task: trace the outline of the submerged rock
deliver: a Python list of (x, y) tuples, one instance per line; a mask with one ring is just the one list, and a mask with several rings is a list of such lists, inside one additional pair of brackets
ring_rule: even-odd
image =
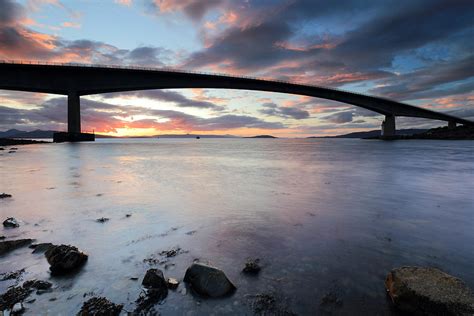
[(0, 281), (3, 281), (15, 279), (17, 280), (21, 278), (22, 275), (25, 271), (25, 269), (21, 269), (15, 271), (3, 273), (0, 274)]
[(55, 245), (54, 245), (51, 243), (41, 243), (37, 244), (33, 244), (28, 247), (35, 250), (32, 251), (32, 253), (41, 253), (45, 252)]
[(134, 311), (133, 315), (159, 315), (159, 313), (154, 309), (154, 305), (160, 302), (163, 298), (159, 291), (153, 289), (149, 289), (140, 293), (139, 298), (135, 301), (136, 305), (136, 309)]
[(248, 259), (242, 271), (243, 272), (247, 274), (257, 274), (260, 272), (261, 268), (259, 264), (260, 260), (258, 258), (256, 259)]
[(251, 304), (255, 315), (267, 315), (290, 316), (295, 316), (296, 314), (289, 310), (287, 306), (283, 303), (281, 299), (277, 298), (274, 293), (260, 293), (255, 295), (249, 295), (254, 298)]
[(29, 289), (17, 286), (15, 287), (10, 287), (7, 292), (3, 293), (0, 297), (0, 311), (9, 310), (13, 309), (13, 308), (17, 303), (21, 302), (27, 298), (30, 294), (31, 293), (31, 289)]
[(25, 282), (24, 281), (23, 287), (28, 288), (33, 288), (39, 290), (46, 290), (51, 288), (52, 287), (52, 283), (47, 281), (33, 279)]
[(184, 279), (184, 282), (190, 283), (192, 289), (202, 296), (219, 297), (232, 293), (236, 288), (222, 270), (202, 263), (193, 263), (186, 271)]
[(14, 250), (25, 246), (29, 244), (34, 240), (32, 239), (18, 239), (20, 240), (15, 240), (1, 241), (0, 244), (0, 255), (1, 255), (5, 254)]
[(12, 228), (16, 228), (20, 226), (18, 222), (15, 218), (11, 217), (9, 217), (3, 222), (3, 226), (5, 227)]
[(93, 297), (84, 303), (81, 309), (77, 315), (80, 316), (114, 316), (119, 315), (124, 305), (119, 304), (115, 304), (107, 299), (103, 297)]
[(439, 269), (427, 267), (402, 267), (393, 270), (389, 273), (385, 281), (385, 286), (389, 295), (393, 302), (400, 310), (411, 313), (421, 315), (474, 315), (474, 296), (471, 290), (459, 279), (443, 272)]
[(86, 263), (88, 257), (86, 254), (78, 250), (78, 248), (73, 246), (67, 245), (60, 245), (51, 247), (45, 252), (45, 256), (47, 260), (50, 265), (50, 269), (53, 274), (61, 274), (70, 272), (76, 270)]
[(0, 199), (9, 198), (13, 197), (12, 196), (12, 195), (5, 193), (1, 193), (0, 195)]
[(100, 223), (104, 223), (110, 220), (108, 219), (110, 218), (101, 217), (103, 218), (96, 219), (96, 221)]
[(17, 303), (13, 306), (12, 311), (12, 315), (18, 315), (24, 313), (25, 309), (23, 305), (24, 304), (20, 302), (18, 303)]

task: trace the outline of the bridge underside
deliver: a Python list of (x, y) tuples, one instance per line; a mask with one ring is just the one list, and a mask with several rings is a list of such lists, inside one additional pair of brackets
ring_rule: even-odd
[(104, 93), (154, 89), (193, 88), (233, 89), (263, 91), (309, 96), (342, 102), (364, 108), (386, 116), (382, 126), (382, 136), (389, 137), (395, 135), (395, 117), (399, 116), (423, 118), (446, 121), (452, 126), (458, 124), (470, 125), (474, 123), (467, 120), (383, 98), (353, 93), (329, 88), (257, 79), (173, 71), (80, 66), (62, 65), (45, 65), (0, 63), (0, 89), (68, 95), (68, 133), (73, 134), (81, 133), (80, 106), (80, 96)]

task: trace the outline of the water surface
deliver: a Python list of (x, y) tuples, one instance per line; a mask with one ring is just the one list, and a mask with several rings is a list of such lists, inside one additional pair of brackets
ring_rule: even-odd
[[(474, 141), (384, 141), (328, 139), (144, 139), (110, 140), (99, 139), (96, 143), (34, 145), (20, 146), (17, 153), (0, 155), (0, 191), (12, 194), (13, 198), (0, 200), (0, 219), (13, 216), (22, 221), (19, 229), (0, 229), (0, 235), (21, 238), (34, 238), (39, 242), (74, 244), (89, 254), (89, 261), (77, 275), (59, 278), (50, 276), (45, 258), (25, 247), (0, 258), (0, 273), (26, 267), (25, 279), (36, 278), (50, 280), (57, 288), (51, 293), (31, 296), (36, 302), (26, 305), (30, 314), (67, 315), (78, 311), (85, 300), (93, 294), (105, 296), (131, 311), (141, 290), (141, 279), (148, 268), (159, 267), (167, 277), (183, 278), (186, 268), (196, 259), (209, 262), (223, 269), (239, 290), (228, 298), (207, 300), (195, 296), (181, 284), (157, 309), (165, 315), (252, 314), (252, 294), (273, 292), (287, 309), (301, 315), (331, 312), (335, 314), (396, 314), (385, 295), (383, 281), (390, 268), (406, 265), (432, 265), (463, 279), (474, 288), (474, 179)], [(241, 271), (247, 258), (260, 258), (263, 269), (258, 277), (244, 276)], [(149, 257), (166, 260), (158, 253), (179, 246), (184, 252), (162, 263), (143, 262)], [(344, 301), (342, 306), (320, 306), (321, 299), (327, 292), (335, 292)], [(12, 282), (2, 281), (0, 287), (2, 293)], [(94, 222), (99, 217), (111, 218), (105, 223)]]

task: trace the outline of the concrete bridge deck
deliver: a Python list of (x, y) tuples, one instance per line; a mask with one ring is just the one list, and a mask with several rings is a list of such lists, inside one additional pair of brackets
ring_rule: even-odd
[(262, 91), (301, 95), (337, 101), (357, 106), (385, 115), (385, 120), (382, 127), (382, 136), (392, 136), (395, 132), (395, 117), (399, 116), (423, 118), (446, 121), (452, 126), (457, 124), (474, 125), (471, 121), (384, 98), (350, 92), (332, 88), (280, 81), (246, 77), (239, 77), (220, 74), (202, 73), (170, 69), (165, 69), (100, 65), (21, 62), (0, 62), (0, 89), (68, 95), (68, 133), (81, 133), (80, 114), (80, 96), (104, 93), (156, 89), (195, 88), (230, 89)]

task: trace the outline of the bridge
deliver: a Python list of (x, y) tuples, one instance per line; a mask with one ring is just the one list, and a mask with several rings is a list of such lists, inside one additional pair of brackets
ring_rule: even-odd
[(382, 126), (381, 136), (389, 138), (395, 135), (395, 117), (414, 117), (445, 121), (453, 128), (457, 124), (474, 125), (472, 121), (414, 106), (388, 99), (325, 87), (249, 77), (240, 77), (218, 74), (192, 72), (173, 69), (111, 66), (106, 65), (72, 64), (25, 62), (0, 62), (0, 89), (66, 95), (68, 99), (68, 133), (70, 140), (79, 139), (76, 135), (81, 135), (80, 96), (105, 93), (155, 89), (194, 88), (230, 89), (262, 91), (301, 95), (342, 102), (364, 108), (376, 112), (385, 116)]

